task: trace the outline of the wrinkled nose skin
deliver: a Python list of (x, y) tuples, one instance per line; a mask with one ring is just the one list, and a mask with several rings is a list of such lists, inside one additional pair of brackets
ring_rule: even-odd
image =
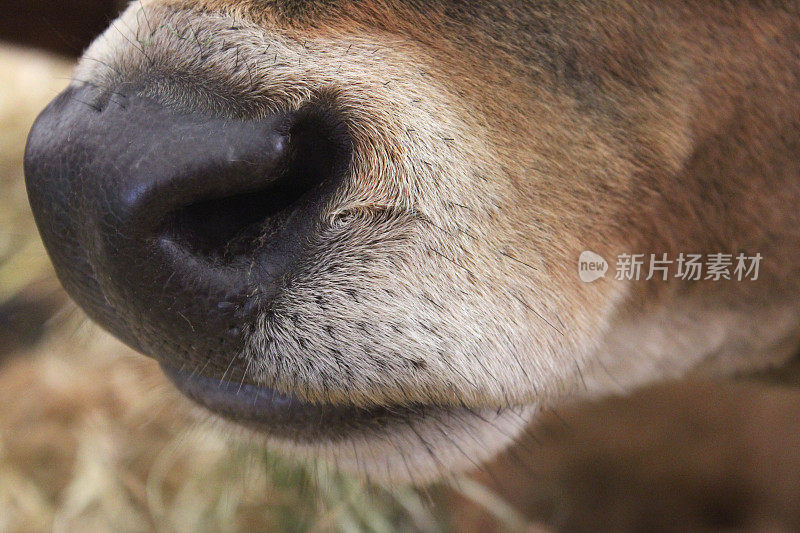
[(72, 86), (56, 98), (39, 116), (29, 136), (25, 158), (26, 184), (35, 219), (58, 276), (69, 293), (90, 316), (128, 344), (170, 366), (202, 365), (209, 375), (222, 373), (242, 347), (247, 327), (278, 292), (294, 264), (300, 260), (324, 204), (346, 166), (349, 149), (344, 131), (329, 113), (313, 109), (247, 120), (210, 116), (174, 108), (137, 94), (98, 95), (94, 89)]

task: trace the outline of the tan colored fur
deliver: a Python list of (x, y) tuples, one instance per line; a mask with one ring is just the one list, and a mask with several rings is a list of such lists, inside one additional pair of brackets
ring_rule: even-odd
[[(168, 104), (238, 117), (295, 109), (310, 101), (323, 101), (341, 112), (354, 139), (354, 155), (346, 183), (326, 208), (327, 227), (315, 237), (315, 258), (300, 267), (272, 306), (253, 326), (243, 357), (260, 383), (312, 400), (364, 405), (421, 403), (441, 406), (439, 414), (373, 435), (356, 435), (348, 444), (319, 443), (319, 449), (346, 464), (368, 463), (374, 476), (427, 478), (487, 458), (510, 442), (538, 409), (588, 391), (600, 394), (702, 369), (718, 374), (756, 368), (792, 355), (800, 330), (799, 165), (800, 20), (794, 2), (778, 8), (742, 2), (720, 5), (700, 2), (571, 2), (553, 8), (514, 2), (469, 3), (458, 9), (448, 3), (183, 1), (153, 0), (135, 4), (91, 47), (76, 72), (76, 82), (118, 88), (133, 83)], [(751, 282), (622, 282), (609, 277), (588, 285), (576, 273), (578, 255), (588, 248), (610, 259), (621, 253), (762, 253), (760, 280)]]

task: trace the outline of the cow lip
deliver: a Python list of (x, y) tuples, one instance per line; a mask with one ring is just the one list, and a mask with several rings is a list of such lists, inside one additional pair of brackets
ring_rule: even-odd
[(183, 394), (204, 407), (219, 414), (245, 423), (256, 422), (277, 414), (288, 414), (293, 410), (299, 410), (310, 406), (291, 395), (285, 395), (273, 389), (261, 387), (245, 382), (237, 383), (223, 379), (217, 379), (193, 372), (187, 372), (162, 364), (162, 369), (166, 375), (178, 388)]
[(261, 433), (298, 442), (310, 442), (322, 440), (336, 441), (346, 438), (355, 432), (371, 430), (376, 431), (384, 430), (393, 422), (425, 418), (430, 414), (447, 408), (423, 405), (360, 407), (362, 406), (307, 402), (294, 395), (282, 393), (274, 389), (245, 382), (235, 382), (177, 369), (161, 363), (162, 369), (171, 382), (188, 398), (205, 409), (223, 418)]

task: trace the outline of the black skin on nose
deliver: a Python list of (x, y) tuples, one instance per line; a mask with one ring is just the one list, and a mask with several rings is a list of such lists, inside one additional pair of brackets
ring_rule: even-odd
[(300, 111), (248, 119), (224, 118), (181, 110), (136, 94), (99, 97), (92, 88), (73, 86), (57, 97), (41, 114), (30, 133), (25, 158), (26, 183), (35, 218), (59, 278), (67, 290), (92, 318), (131, 345), (173, 367), (200, 365), (212, 376), (231, 369), (231, 358), (241, 350), (247, 327), (281, 289), (293, 266), (300, 261), (323, 208), (349, 165), (350, 149), (347, 133), (335, 113), (320, 105), (310, 105)]

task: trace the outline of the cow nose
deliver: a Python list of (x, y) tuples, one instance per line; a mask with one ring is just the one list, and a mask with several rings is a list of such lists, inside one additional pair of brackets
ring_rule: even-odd
[(318, 108), (240, 119), (188, 111), (136, 94), (126, 95), (73, 86), (57, 97), (40, 115), (30, 133), (25, 158), (26, 183), (36, 222), (63, 285), (88, 314), (131, 345), (174, 366), (179, 363), (200, 363), (213, 372), (215, 365), (222, 369), (241, 348), (248, 327), (281, 289), (309, 242), (325, 204), (347, 166), (350, 151), (345, 130), (332, 112)]

